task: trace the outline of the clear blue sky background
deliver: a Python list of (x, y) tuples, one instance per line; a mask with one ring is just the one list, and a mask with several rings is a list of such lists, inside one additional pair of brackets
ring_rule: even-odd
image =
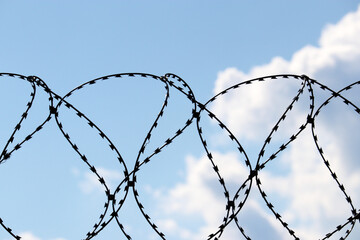
[[(232, 66), (246, 73), (253, 67), (267, 63), (277, 55), (289, 60), (294, 52), (307, 45), (317, 46), (322, 31), (327, 24), (336, 23), (347, 13), (357, 9), (359, 2), (354, 0), (350, 1), (280, 1), (110, 1), (10, 1), (0, 0), (0, 72), (10, 72), (26, 75), (36, 75), (43, 79), (54, 92), (62, 95), (84, 82), (104, 75), (127, 72), (141, 72), (162, 75), (169, 72), (177, 74), (187, 81), (200, 101), (205, 101), (213, 95), (214, 84), (219, 72)], [(99, 214), (105, 197), (92, 191), (87, 194), (79, 191), (79, 185), (86, 169), (58, 131), (54, 120), (9, 161), (1, 166), (0, 199), (0, 217), (9, 222), (9, 226), (19, 233), (30, 232), (42, 240), (61, 238), (69, 240), (82, 238)], [(97, 99), (104, 101), (110, 96), (104, 92), (114, 90), (106, 86), (103, 93), (90, 92), (77, 99), (80, 106), (87, 109), (108, 127), (107, 131), (116, 138), (116, 125), (127, 125), (125, 135), (138, 130), (133, 123), (141, 124), (141, 114), (135, 119), (125, 120), (119, 112), (115, 114), (114, 121), (108, 121), (105, 114), (107, 107), (96, 103)], [(21, 92), (2, 90), (2, 106), (0, 123), (2, 132), (0, 138), (2, 145), (6, 140), (6, 136), (13, 124), (5, 119), (13, 103), (28, 97), (29, 91)], [(158, 174), (164, 172), (165, 177), (151, 176), (151, 171), (143, 173), (158, 186), (165, 187), (181, 180), (181, 175), (173, 174), (185, 171), (185, 163), (179, 160), (176, 164), (168, 164), (169, 173), (157, 166)], [(198, 157), (203, 153), (197, 150), (200, 145), (195, 133), (183, 137), (188, 144), (165, 155), (182, 159), (192, 153)], [(158, 94), (144, 93), (152, 85), (142, 86), (142, 95), (151, 110), (153, 105), (159, 106), (163, 92)], [(168, 135), (167, 127), (176, 130), (187, 118), (176, 115), (176, 103), (174, 103), (173, 116), (160, 132)], [(120, 232), (113, 223), (100, 239), (123, 239)], [(122, 90), (118, 101), (128, 102), (135, 97), (132, 91)], [(119, 140), (120, 145), (127, 142), (139, 144), (143, 137), (131, 137)], [(138, 219), (133, 218), (129, 209), (127, 223), (136, 229)], [(134, 155), (138, 148), (131, 146), (122, 148), (125, 156), (128, 149)], [(5, 231), (0, 228), (0, 240), (9, 239)], [(90, 148), (96, 148), (97, 141), (83, 143)], [(33, 118), (42, 119), (41, 105)], [(179, 103), (178, 108), (185, 112), (189, 105)], [(182, 119), (176, 127), (171, 122), (178, 118)], [(71, 131), (76, 131), (78, 125), (74, 124)], [(114, 166), (114, 171), (122, 169)], [(3, 89), (7, 84), (1, 83)], [(123, 104), (124, 109), (130, 107)], [(113, 168), (111, 164), (105, 166)]]

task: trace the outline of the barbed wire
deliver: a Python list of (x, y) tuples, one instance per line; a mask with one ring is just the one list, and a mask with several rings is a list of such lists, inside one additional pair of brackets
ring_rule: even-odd
[[(252, 239), (239, 222), (238, 217), (248, 198), (254, 183), (257, 187), (266, 205), (276, 218), (294, 239), (299, 239), (295, 232), (281, 216), (270, 201), (262, 187), (259, 173), (284, 150), (307, 128), (311, 128), (314, 142), (323, 162), (345, 198), (350, 208), (349, 216), (347, 220), (327, 233), (322, 239), (328, 239), (336, 233), (346, 228), (345, 233), (340, 239), (346, 239), (354, 228), (356, 221), (360, 222), (360, 210), (356, 209), (350, 196), (332, 168), (329, 160), (325, 158), (325, 154), (319, 143), (315, 125), (315, 121), (321, 110), (335, 98), (341, 98), (345, 104), (353, 109), (359, 115), (360, 109), (348, 99), (344, 97), (344, 93), (360, 83), (360, 81), (352, 83), (339, 91), (335, 91), (319, 82), (304, 75), (283, 74), (260, 77), (238, 83), (222, 91), (204, 103), (197, 101), (195, 95), (189, 85), (177, 75), (168, 73), (163, 76), (159, 76), (143, 73), (124, 73), (105, 76), (91, 80), (75, 88), (62, 97), (51, 90), (43, 80), (36, 76), (27, 76), (11, 73), (0, 73), (0, 77), (10, 77), (28, 82), (32, 89), (25, 110), (6, 143), (0, 155), (0, 164), (9, 160), (14, 152), (19, 150), (24, 144), (32, 139), (33, 135), (42, 130), (44, 125), (54, 118), (57, 125), (64, 137), (81, 159), (97, 177), (99, 182), (104, 188), (107, 199), (104, 205), (104, 209), (97, 221), (84, 239), (89, 240), (98, 235), (110, 222), (115, 221), (126, 238), (131, 240), (131, 236), (126, 231), (119, 218), (119, 213), (123, 207), (129, 193), (131, 192), (140, 211), (150, 226), (164, 240), (165, 236), (150, 217), (141, 201), (137, 188), (137, 180), (136, 175), (140, 170), (142, 166), (150, 162), (154, 156), (160, 154), (163, 149), (169, 145), (191, 125), (195, 122), (197, 131), (203, 147), (224, 192), (226, 213), (221, 224), (216, 231), (210, 233), (207, 239), (219, 239), (228, 225), (233, 221), (245, 239)], [(106, 134), (88, 117), (67, 100), (72, 94), (88, 86), (99, 82), (120, 79), (125, 77), (138, 77), (162, 83), (166, 94), (161, 108), (145, 137), (136, 158), (135, 166), (131, 169), (126, 164), (116, 146)], [(213, 102), (219, 97), (225, 95), (234, 90), (253, 83), (271, 81), (277, 79), (283, 79), (300, 81), (301, 86), (292, 100), (272, 129), (264, 142), (256, 161), (256, 165), (252, 166), (251, 162), (245, 150), (236, 137), (229, 129), (213, 112), (209, 110), (208, 105)], [(123, 179), (118, 184), (114, 191), (111, 191), (103, 176), (99, 172), (97, 168), (88, 161), (87, 157), (78, 146), (70, 135), (65, 129), (60, 117), (63, 106), (72, 111), (87, 123), (92, 130), (98, 133), (100, 137), (116, 155), (119, 163), (123, 169)], [(227, 134), (229, 138), (237, 147), (238, 152), (243, 156), (244, 164), (249, 168), (249, 174), (246, 179), (237, 190), (233, 196), (231, 196), (225, 181), (218, 168), (213, 158), (213, 153), (209, 150), (200, 121), (204, 114), (215, 121)], [(184, 122), (183, 126), (176, 131), (148, 156), (143, 156), (148, 143), (152, 136), (152, 132), (157, 128), (159, 120), (163, 117), (170, 95), (170, 88), (174, 89), (185, 96), (192, 105), (191, 116)], [(297, 131), (272, 154), (268, 158), (264, 159), (266, 148), (270, 143), (275, 132), (279, 129), (280, 123), (284, 121), (294, 105), (304, 93), (308, 92), (309, 105), (307, 117)], [(33, 131), (17, 144), (13, 144), (16, 135), (27, 117), (29, 111), (33, 105), (36, 94), (40, 89), (48, 95), (49, 105), (49, 112), (44, 121), (36, 127)], [(331, 95), (315, 110), (315, 95), (313, 89), (314, 85)], [(1, 217), (0, 224), (14, 239), (22, 239), (5, 222)], [(242, 198), (239, 193), (243, 193)]]

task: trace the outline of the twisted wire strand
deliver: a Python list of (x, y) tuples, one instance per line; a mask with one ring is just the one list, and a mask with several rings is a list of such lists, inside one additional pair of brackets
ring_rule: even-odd
[[(351, 84), (338, 91), (333, 90), (321, 83), (304, 75), (282, 74), (261, 77), (245, 81), (234, 85), (220, 92), (204, 103), (198, 102), (190, 86), (180, 77), (171, 73), (160, 76), (144, 73), (123, 73), (110, 75), (97, 78), (82, 84), (70, 91), (62, 97), (51, 90), (43, 80), (35, 76), (27, 76), (11, 73), (0, 73), (0, 77), (8, 77), (27, 81), (31, 87), (30, 99), (27, 103), (25, 110), (6, 143), (0, 155), (0, 164), (9, 160), (14, 152), (19, 150), (24, 143), (31, 140), (36, 133), (42, 130), (44, 125), (54, 117), (57, 125), (64, 137), (73, 149), (96, 177), (102, 186), (107, 197), (103, 211), (84, 239), (88, 240), (98, 235), (111, 221), (115, 220), (120, 230), (127, 239), (131, 239), (120, 220), (119, 214), (131, 190), (138, 208), (149, 225), (161, 239), (166, 239), (164, 234), (157, 226), (146, 211), (144, 206), (140, 199), (139, 191), (136, 186), (137, 180), (136, 175), (140, 170), (142, 166), (151, 162), (153, 157), (161, 153), (164, 148), (174, 143), (175, 139), (186, 131), (195, 120), (198, 134), (205, 151), (224, 193), (226, 203), (223, 221), (216, 231), (209, 234), (208, 239), (220, 239), (229, 223), (234, 222), (244, 238), (250, 240), (251, 238), (239, 221), (238, 216), (245, 205), (251, 191), (254, 182), (266, 205), (280, 224), (287, 230), (290, 236), (297, 240), (299, 239), (295, 232), (281, 216), (261, 186), (260, 172), (294, 141), (310, 125), (314, 142), (322, 160), (350, 207), (351, 216), (344, 222), (336, 226), (334, 230), (328, 232), (322, 239), (328, 239), (336, 233), (347, 227), (344, 235), (339, 239), (346, 239), (355, 227), (356, 220), (360, 221), (360, 210), (356, 209), (350, 196), (332, 168), (319, 143), (315, 125), (316, 118), (324, 107), (334, 99), (342, 99), (345, 105), (352, 108), (356, 113), (360, 115), (360, 108), (342, 95), (360, 83), (360, 81)], [(111, 140), (95, 123), (68, 100), (71, 95), (88, 86), (97, 84), (103, 81), (118, 80), (124, 77), (128, 78), (137, 77), (162, 82), (165, 91), (165, 95), (163, 103), (144, 139), (138, 152), (133, 169), (129, 169), (115, 144)], [(293, 99), (269, 133), (258, 155), (255, 168), (253, 167), (247, 154), (240, 142), (230, 130), (208, 107), (210, 103), (215, 102), (217, 98), (246, 85), (276, 80), (283, 79), (300, 81), (301, 85)], [(73, 112), (89, 126), (91, 130), (97, 132), (101, 140), (107, 144), (116, 157), (123, 170), (124, 177), (118, 184), (114, 191), (110, 189), (104, 178), (75, 142), (65, 128), (60, 118), (62, 105)], [(249, 174), (233, 196), (230, 195), (226, 182), (214, 160), (213, 154), (209, 148), (203, 132), (201, 121), (204, 114), (215, 121), (220, 128), (227, 133), (228, 137), (237, 147), (238, 151), (242, 157), (245, 165), (249, 170)], [(152, 153), (144, 156), (145, 150), (159, 121), (164, 115), (170, 95), (170, 89), (177, 91), (182, 94), (191, 102), (192, 106), (191, 112), (184, 124), (171, 136), (167, 138), (161, 146), (156, 147)], [(274, 134), (299, 100), (306, 93), (309, 100), (308, 115), (297, 131), (286, 141), (268, 158), (264, 159), (266, 148), (270, 143)], [(41, 123), (26, 137), (13, 146), (13, 142), (23, 123), (27, 117), (36, 98), (36, 92), (38, 88), (46, 92), (49, 97), (49, 113), (45, 120)], [(315, 95), (313, 89), (315, 85), (331, 95), (315, 111)], [(0, 217), (0, 225), (15, 239), (21, 239)], [(54, 100), (59, 101), (54, 106)], [(119, 196), (122, 189), (123, 195)]]

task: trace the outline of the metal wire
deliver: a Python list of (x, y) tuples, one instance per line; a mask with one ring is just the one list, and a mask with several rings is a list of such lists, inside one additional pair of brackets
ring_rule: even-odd
[[(74, 151), (78, 154), (80, 159), (89, 167), (90, 171), (96, 175), (100, 184), (104, 187), (107, 199), (104, 205), (104, 209), (98, 220), (87, 234), (84, 239), (88, 240), (98, 235), (111, 221), (115, 221), (125, 237), (131, 239), (121, 222), (118, 215), (123, 207), (129, 193), (133, 194), (138, 208), (150, 226), (162, 239), (166, 239), (164, 235), (147, 213), (140, 199), (136, 183), (136, 175), (143, 165), (148, 163), (167, 146), (173, 143), (174, 139), (181, 135), (191, 124), (195, 123), (198, 134), (208, 158), (223, 190), (226, 201), (226, 213), (221, 224), (207, 239), (219, 239), (228, 225), (233, 221), (245, 239), (251, 239), (239, 222), (238, 217), (245, 205), (254, 184), (256, 185), (266, 205), (276, 218), (294, 239), (299, 239), (295, 232), (281, 216), (270, 201), (262, 187), (259, 174), (270, 161), (274, 161), (280, 153), (285, 150), (290, 143), (296, 140), (300, 133), (311, 127), (314, 142), (324, 164), (348, 203), (350, 209), (348, 219), (328, 232), (322, 239), (328, 239), (335, 233), (345, 229), (345, 234), (339, 239), (346, 239), (354, 228), (356, 222), (360, 222), (360, 211), (355, 208), (350, 196), (332, 168), (330, 162), (325, 158), (325, 154), (319, 143), (316, 133), (315, 121), (321, 110), (335, 98), (341, 98), (346, 105), (353, 109), (356, 113), (360, 115), (360, 108), (342, 95), (356, 85), (360, 85), (360, 81), (353, 83), (339, 91), (335, 91), (315, 80), (303, 75), (284, 74), (261, 77), (242, 82), (232, 86), (219, 93), (204, 103), (198, 102), (190, 86), (182, 79), (174, 74), (169, 73), (161, 76), (143, 73), (125, 73), (110, 75), (94, 79), (75, 88), (62, 97), (51, 90), (43, 80), (35, 76), (26, 76), (10, 73), (0, 73), (0, 77), (8, 77), (25, 81), (31, 85), (32, 91), (25, 110), (10, 137), (6, 143), (0, 155), (0, 164), (10, 160), (13, 153), (17, 151), (48, 123), (54, 118), (59, 129)], [(133, 168), (129, 169), (117, 148), (106, 134), (90, 119), (67, 100), (72, 94), (89, 85), (96, 84), (101, 81), (109, 81), (123, 78), (125, 77), (138, 77), (162, 83), (166, 93), (162, 106), (144, 139)], [(275, 79), (281, 79), (289, 81), (300, 81), (301, 86), (297, 93), (280, 118), (274, 126), (264, 142), (257, 159), (256, 165), (252, 166), (249, 157), (237, 138), (221, 120), (212, 112), (208, 109), (208, 105), (213, 102), (219, 97), (243, 86), (257, 82), (271, 81)], [(65, 129), (59, 117), (63, 105), (81, 118), (86, 121), (92, 130), (97, 132), (101, 138), (116, 155), (119, 163), (124, 169), (124, 176), (112, 193), (105, 180), (94, 166), (88, 160)], [(213, 153), (209, 150), (200, 121), (205, 113), (218, 124), (228, 135), (230, 140), (236, 144), (238, 152), (245, 158), (244, 162), (249, 170), (249, 175), (232, 197), (229, 192), (226, 183), (213, 159)], [(179, 129), (159, 147), (154, 150), (149, 156), (143, 157), (144, 153), (153, 131), (158, 125), (159, 119), (163, 117), (170, 94), (170, 87), (184, 95), (193, 104), (191, 115)], [(309, 106), (306, 121), (300, 127), (288, 140), (281, 145), (277, 151), (268, 158), (264, 159), (266, 148), (272, 140), (273, 135), (279, 128), (280, 123), (284, 121), (294, 105), (304, 93), (308, 92)], [(18, 143), (11, 147), (14, 137), (27, 117), (29, 111), (32, 106), (38, 89), (46, 92), (49, 97), (49, 111), (45, 120), (31, 133)], [(315, 97), (313, 89), (315, 85), (331, 95), (315, 111)], [(5, 222), (1, 217), (0, 224), (14, 239), (22, 239)], [(57, 101), (56, 106), (53, 101)], [(122, 190), (124, 194), (119, 194)]]

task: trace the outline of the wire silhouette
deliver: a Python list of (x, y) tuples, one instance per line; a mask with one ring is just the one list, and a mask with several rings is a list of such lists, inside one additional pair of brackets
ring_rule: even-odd
[[(26, 109), (17, 123), (0, 156), (0, 164), (9, 160), (14, 152), (19, 150), (24, 144), (32, 139), (33, 135), (42, 130), (43, 126), (54, 118), (60, 131), (80, 158), (89, 168), (92, 173), (96, 175), (100, 184), (104, 187), (107, 199), (104, 205), (104, 209), (98, 220), (87, 234), (84, 239), (89, 240), (99, 234), (111, 221), (115, 221), (127, 239), (131, 239), (121, 222), (118, 216), (129, 193), (132, 193), (139, 209), (150, 226), (164, 240), (165, 236), (148, 215), (140, 200), (136, 185), (136, 175), (140, 170), (142, 166), (150, 162), (155, 155), (160, 154), (165, 147), (172, 144), (173, 140), (182, 134), (191, 124), (195, 124), (204, 149), (222, 188), (226, 199), (226, 213), (222, 223), (207, 239), (219, 239), (228, 225), (233, 221), (245, 239), (251, 239), (239, 222), (238, 216), (245, 205), (254, 184), (256, 185), (264, 201), (275, 217), (294, 239), (299, 239), (295, 232), (277, 211), (262, 188), (259, 173), (269, 162), (274, 160), (277, 156), (307, 128), (311, 128), (315, 145), (324, 163), (345, 199), (350, 208), (349, 216), (347, 220), (326, 234), (322, 239), (328, 239), (337, 232), (346, 229), (345, 234), (339, 239), (346, 239), (351, 233), (355, 226), (356, 222), (360, 222), (360, 210), (356, 209), (349, 195), (333, 170), (329, 161), (325, 158), (325, 154), (319, 143), (316, 133), (315, 121), (321, 110), (335, 98), (341, 98), (346, 105), (353, 109), (356, 113), (360, 115), (360, 108), (342, 95), (356, 85), (360, 85), (360, 81), (351, 84), (338, 91), (335, 91), (315, 80), (303, 75), (283, 74), (266, 76), (245, 81), (232, 86), (219, 93), (204, 103), (198, 101), (189, 85), (182, 79), (174, 74), (167, 74), (160, 76), (143, 73), (124, 73), (105, 76), (89, 81), (75, 88), (64, 96), (60, 96), (50, 89), (44, 81), (36, 76), (27, 76), (11, 73), (0, 73), (0, 77), (10, 77), (28, 82), (32, 88), (30, 99), (26, 105)], [(117, 148), (106, 134), (92, 121), (88, 117), (69, 102), (67, 98), (77, 91), (89, 85), (96, 84), (101, 81), (108, 81), (124, 77), (138, 77), (161, 82), (166, 92), (165, 98), (161, 108), (145, 137), (136, 158), (135, 166), (131, 169), (126, 164)], [(255, 82), (270, 81), (274, 79), (282, 79), (300, 81), (301, 87), (271, 131), (264, 142), (257, 159), (256, 165), (252, 166), (247, 154), (239, 141), (224, 123), (213, 113), (209, 110), (207, 106), (221, 96), (233, 90)], [(63, 106), (72, 111), (80, 118), (86, 121), (89, 126), (94, 130), (116, 155), (119, 163), (124, 168), (124, 177), (112, 193), (99, 171), (88, 160), (64, 128), (59, 116)], [(203, 132), (200, 121), (204, 113), (216, 121), (220, 128), (227, 132), (230, 139), (237, 145), (237, 149), (244, 157), (244, 162), (249, 170), (249, 175), (232, 197), (229, 192), (223, 177), (213, 159), (213, 154), (208, 148)], [(158, 126), (159, 119), (164, 115), (164, 111), (168, 104), (170, 87), (185, 95), (192, 104), (192, 116), (184, 122), (183, 127), (179, 129), (159, 147), (154, 150), (149, 156), (143, 156), (147, 144), (150, 140), (152, 131)], [(310, 102), (306, 121), (300, 127), (288, 140), (281, 145), (277, 151), (264, 161), (263, 157), (267, 146), (271, 142), (273, 134), (279, 129), (280, 123), (286, 119), (288, 114), (303, 93), (307, 91)], [(27, 117), (28, 113), (32, 106), (38, 89), (46, 92), (49, 97), (49, 111), (45, 120), (20, 142), (11, 147), (14, 137)], [(313, 89), (314, 86), (320, 87), (323, 91), (328, 92), (331, 96), (316, 109), (314, 105), (315, 97)], [(14, 239), (21, 239), (5, 222), (1, 217), (0, 224)], [(123, 191), (122, 197), (118, 196)], [(242, 199), (240, 197), (243, 192)]]

